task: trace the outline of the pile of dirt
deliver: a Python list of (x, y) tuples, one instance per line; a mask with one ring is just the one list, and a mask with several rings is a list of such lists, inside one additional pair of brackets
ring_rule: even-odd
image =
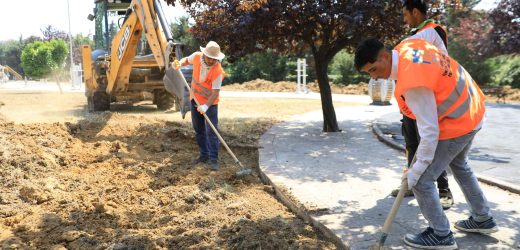
[(510, 86), (504, 86), (500, 88), (502, 88), (502, 92), (504, 95), (504, 97), (500, 98), (495, 94), (488, 94), (486, 99), (490, 102), (501, 102), (505, 100), (505, 102), (520, 102), (520, 89), (513, 88)]
[[(232, 91), (248, 91), (271, 92), (295, 92), (297, 89), (297, 83), (295, 82), (284, 81), (276, 82), (260, 79), (254, 80), (242, 83), (241, 84), (237, 83), (232, 84), (223, 86), (223, 90)], [(344, 85), (331, 84), (331, 89), (332, 93), (337, 94), (368, 95), (368, 84), (363, 82), (358, 84)], [(313, 82), (308, 84), (308, 89), (313, 92), (319, 92), (319, 87), (317, 82)]]
[[(165, 249), (206, 248), (249, 249), (334, 249), (334, 245), (315, 232), (312, 227), (287, 210), (273, 195), (273, 188), (262, 184), (257, 172), (244, 178), (236, 178), (234, 174), (238, 168), (224, 150), (220, 158), (221, 170), (214, 172), (209, 170), (207, 166), (187, 164), (198, 155), (192, 128), (188, 123), (167, 122), (106, 112), (75, 123), (31, 124), (16, 124), (0, 120), (0, 249)], [(244, 165), (258, 169), (257, 139), (273, 124), (271, 120), (250, 120), (240, 129), (231, 130), (222, 125), (223, 135)]]

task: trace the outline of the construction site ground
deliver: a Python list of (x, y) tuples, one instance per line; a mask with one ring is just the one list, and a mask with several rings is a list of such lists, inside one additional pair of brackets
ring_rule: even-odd
[[(222, 147), (220, 155), (221, 171), (212, 172), (202, 165), (191, 166), (188, 162), (198, 155), (189, 116), (184, 121), (177, 112), (162, 112), (145, 102), (130, 107), (124, 104), (114, 105), (110, 112), (89, 114), (85, 108), (86, 101), (81, 89), (65, 86), (61, 95), (56, 85), (35, 83), (22, 88), (0, 88), (0, 249), (174, 249), (195, 248), (252, 249), (334, 249), (347, 246), (356, 249), (364, 249), (374, 243), (393, 200), (388, 194), (399, 182), (399, 177), (405, 162), (403, 154), (378, 141), (371, 128), (373, 121), (396, 110), (397, 106), (371, 107), (368, 96), (332, 95), (342, 133), (321, 133), (322, 121), (319, 94), (240, 92), (222, 91), (220, 114), (220, 129), (223, 136), (242, 162), (255, 170), (252, 176), (237, 179), (233, 174), (239, 169)], [(508, 249), (520, 247), (518, 194), (482, 184), (502, 231), (490, 236), (456, 234), (460, 249)], [(389, 248), (406, 249), (400, 240), (404, 233), (418, 232), (426, 226), (415, 201), (408, 198), (399, 213), (388, 240)], [(455, 182), (451, 179), (456, 201), (456, 206), (447, 212), (451, 222), (468, 216), (467, 207)]]
[(63, 84), (64, 93), (60, 94), (54, 84), (29, 83), (27, 88), (0, 90), (0, 229), (0, 249), (170, 249), (199, 248), (254, 249), (334, 249), (334, 244), (289, 210), (275, 198), (272, 187), (261, 182), (258, 171), (258, 139), (267, 129), (288, 116), (321, 108), (319, 100), (222, 97), (220, 105), (220, 128), (222, 135), (244, 165), (255, 170), (252, 176), (237, 178), (233, 175), (239, 169), (223, 148), (220, 154), (221, 171), (213, 172), (203, 165), (192, 166), (188, 163), (199, 155), (189, 115), (183, 120), (178, 112), (162, 112), (145, 102), (132, 106), (123, 104), (113, 105), (111, 112), (87, 113), (84, 94)]

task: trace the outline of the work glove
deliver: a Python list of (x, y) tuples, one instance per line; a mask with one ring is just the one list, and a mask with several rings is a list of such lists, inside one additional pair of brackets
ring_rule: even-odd
[(402, 179), (406, 178), (406, 179), (408, 183), (408, 189), (412, 189), (417, 183), (421, 177), (421, 176), (429, 165), (425, 164), (421, 164), (417, 161), (412, 167), (404, 170), (403, 178)]
[(171, 67), (174, 68), (176, 70), (178, 70), (181, 66), (181, 64), (179, 60), (176, 59), (172, 62)]
[(414, 168), (408, 168), (410, 169), (405, 169), (404, 173), (402, 177), (403, 181), (405, 178), (407, 181), (409, 191), (410, 190), (416, 185), (418, 181), (421, 176)]
[(208, 106), (205, 104), (201, 105), (200, 104), (197, 108), (198, 112), (202, 114), (205, 114), (208, 109)]

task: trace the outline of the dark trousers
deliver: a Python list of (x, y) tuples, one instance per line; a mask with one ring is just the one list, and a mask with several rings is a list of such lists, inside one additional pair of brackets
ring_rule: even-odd
[[(191, 110), (192, 124), (194, 129), (196, 133), (196, 140), (199, 147), (200, 158), (208, 158), (211, 160), (218, 160), (218, 151), (220, 143), (219, 139), (210, 126), (206, 121), (203, 115), (197, 111), (196, 103), (193, 99), (191, 102)], [(206, 110), (206, 114), (209, 118), (213, 125), (218, 129), (218, 105), (213, 105)]]
[[(406, 148), (407, 154), (407, 164), (409, 167), (417, 150), (420, 140), (420, 135), (419, 135), (416, 121), (408, 117), (403, 115), (402, 124), (402, 133), (405, 139)], [(449, 190), (448, 177), (445, 169), (440, 175), (437, 180), (437, 185), (439, 190)]]

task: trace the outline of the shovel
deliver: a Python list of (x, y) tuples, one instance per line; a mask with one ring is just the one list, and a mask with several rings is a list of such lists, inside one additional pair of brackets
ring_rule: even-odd
[[(165, 72), (165, 75), (163, 79), (165, 83), (165, 86), (169, 85), (173, 85), (171, 89), (177, 94), (182, 97), (181, 108), (181, 112), (184, 118), (187, 111), (185, 104), (186, 102), (188, 103), (187, 107), (189, 108), (189, 96), (187, 99), (186, 91), (181, 91), (185, 88), (184, 90), (188, 90), (188, 93), (191, 92), (191, 89), (180, 69), (176, 70), (172, 68), (168, 68)], [(231, 155), (235, 162), (241, 169), (234, 174), (238, 177), (249, 175), (252, 173), (252, 170), (243, 166), (243, 165), (234, 154), (213, 124), (207, 115), (204, 113), (202, 114), (211, 128), (217, 136), (228, 152)], [(200, 107), (200, 104), (196, 98), (194, 98), (196, 105)], [(179, 86), (179, 82), (184, 84), (182, 90)], [(168, 87), (165, 88), (170, 92)], [(176, 80), (178, 82), (172, 82)], [(169, 83), (166, 82), (169, 81)]]
[[(369, 250), (383, 250), (384, 248), (383, 246), (390, 231), (391, 227), (401, 203), (408, 188), (408, 183), (406, 178), (402, 180), (402, 181), (400, 189), (389, 213), (384, 223), (382, 230), (381, 235), (377, 243), (376, 244), (371, 246)], [(416, 155), (414, 155), (409, 167), (411, 167), (416, 160)]]

